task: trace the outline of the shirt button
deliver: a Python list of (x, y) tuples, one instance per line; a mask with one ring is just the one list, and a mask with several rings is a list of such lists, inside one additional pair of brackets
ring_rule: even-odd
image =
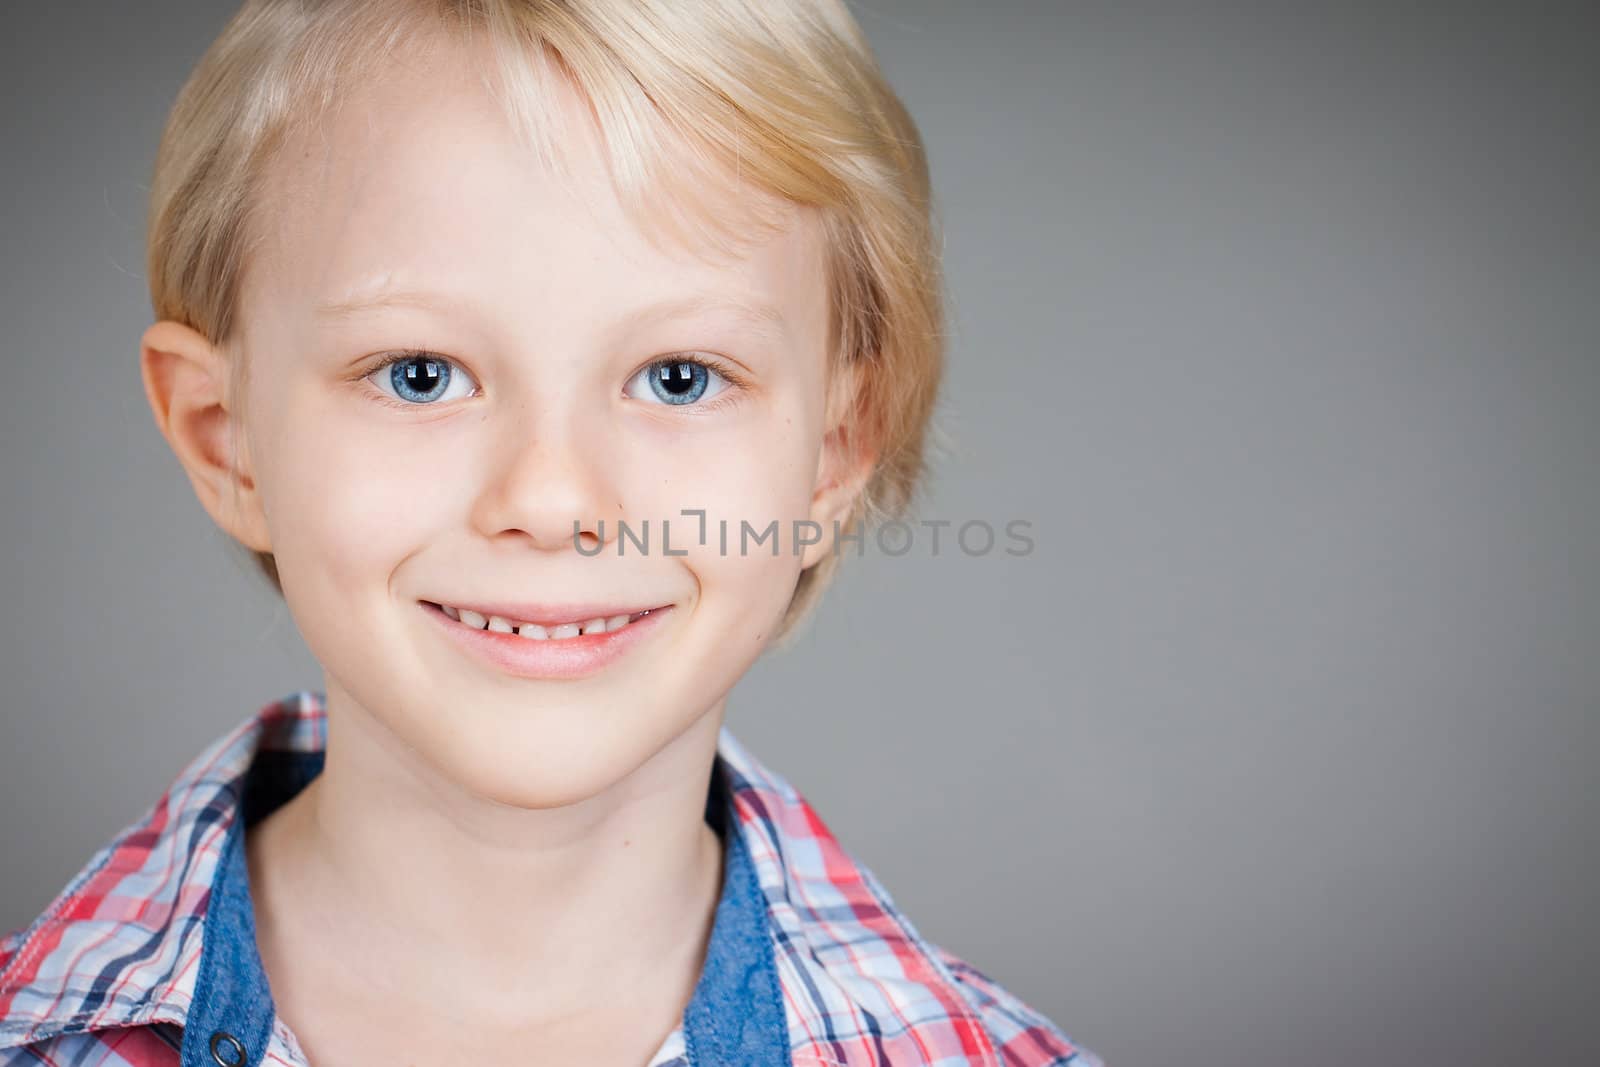
[(220, 1067), (242, 1067), (246, 1062), (245, 1050), (241, 1042), (229, 1032), (219, 1030), (212, 1035), (210, 1042), (210, 1050), (213, 1058)]

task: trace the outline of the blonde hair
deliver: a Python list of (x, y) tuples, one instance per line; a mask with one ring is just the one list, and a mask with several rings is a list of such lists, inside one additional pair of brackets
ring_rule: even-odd
[[(247, 0), (201, 59), (178, 95), (161, 138), (152, 181), (147, 249), (148, 274), (155, 317), (184, 323), (226, 349), (239, 315), (239, 294), (270, 164), (283, 144), (336, 108), (343, 85), (398, 48), (430, 38), (426, 30), (450, 29), (462, 41), (482, 33), (493, 50), (493, 83), (517, 131), (554, 173), (562, 173), (560, 121), (552, 102), (559, 88), (577, 88), (595, 125), (620, 201), (643, 230), (732, 237), (756, 216), (729, 217), (726, 198), (712, 194), (730, 178), (785, 202), (816, 210), (825, 244), (830, 306), (829, 381), (848, 363), (858, 380), (857, 403), (846, 414), (847, 440), (876, 450), (873, 472), (841, 524), (847, 530), (903, 515), (920, 487), (944, 357), (944, 288), (939, 234), (923, 144), (915, 124), (885, 78), (843, 0), (697, 0), (693, 3), (653, 3), (648, 0)], [(786, 642), (815, 606), (846, 551), (841, 549), (802, 572), (774, 640)], [(255, 553), (263, 573), (282, 592), (273, 556)], [(685, 212), (660, 215), (662, 187)], [(246, 367), (229, 377), (237, 402)]]

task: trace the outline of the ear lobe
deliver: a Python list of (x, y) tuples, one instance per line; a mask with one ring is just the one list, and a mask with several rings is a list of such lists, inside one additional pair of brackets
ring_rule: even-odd
[(253, 551), (271, 552), (269, 535), (242, 438), (237, 457), (233, 454), (237, 424), (227, 405), (228, 364), (224, 356), (199, 331), (170, 320), (150, 325), (141, 338), (140, 363), (144, 387), (156, 424), (186, 472), (203, 507), (219, 526)]

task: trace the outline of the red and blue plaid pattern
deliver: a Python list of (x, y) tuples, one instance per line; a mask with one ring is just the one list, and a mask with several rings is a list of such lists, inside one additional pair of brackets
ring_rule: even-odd
[[(266, 706), (208, 747), (182, 771), (147, 815), (111, 839), (34, 922), (0, 940), (0, 1064), (60, 1064), (147, 1067), (179, 1065), (184, 1026), (194, 999), (204, 920), (223, 839), (240, 812), (252, 760), (258, 751), (321, 752), (327, 738), (323, 695), (305, 690)], [(921, 937), (871, 872), (845, 851), (817, 813), (793, 787), (753, 757), (724, 726), (717, 751), (729, 769), (737, 829), (749, 849), (763, 890), (794, 1067), (1104, 1067), (1099, 1059), (977, 968)], [(261, 1063), (306, 1067), (306, 1058), (279, 1019)], [(688, 1065), (681, 1028), (663, 1043), (651, 1066)]]

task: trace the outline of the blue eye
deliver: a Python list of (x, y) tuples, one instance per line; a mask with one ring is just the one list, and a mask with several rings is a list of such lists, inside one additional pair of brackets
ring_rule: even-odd
[[(689, 405), (705, 399), (714, 382), (722, 383), (709, 396), (717, 396), (730, 384), (725, 376), (705, 363), (696, 360), (668, 359), (655, 362), (642, 369), (629, 384), (625, 394), (636, 399), (652, 399), (668, 405)], [(636, 395), (635, 386), (648, 392), (646, 396)]]
[(460, 383), (468, 385), (468, 396), (473, 379), (446, 359), (430, 353), (400, 353), (375, 368), (368, 376), (380, 389), (404, 402), (415, 405), (428, 405), (455, 398), (451, 393), (451, 387)]

